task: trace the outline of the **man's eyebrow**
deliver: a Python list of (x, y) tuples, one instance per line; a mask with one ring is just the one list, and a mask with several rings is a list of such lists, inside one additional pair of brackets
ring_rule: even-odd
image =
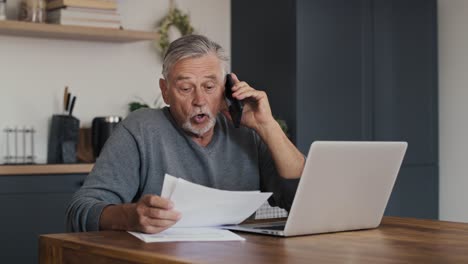
[(178, 76), (176, 79), (176, 81), (185, 80), (192, 79), (188, 76)]
[(210, 75), (204, 76), (204, 78), (215, 80), (217, 80), (217, 76), (214, 74)]
[[(176, 78), (176, 82), (179, 81), (184, 80), (188, 80), (192, 78), (188, 76), (186, 76), (180, 75), (182, 76), (177, 76)], [(204, 76), (204, 78), (213, 80), (217, 80), (217, 76), (214, 74), (210, 75)]]

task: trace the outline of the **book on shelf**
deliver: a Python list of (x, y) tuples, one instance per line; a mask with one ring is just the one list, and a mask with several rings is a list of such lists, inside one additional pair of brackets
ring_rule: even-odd
[(101, 14), (120, 15), (117, 11), (116, 9), (100, 9), (85, 7), (77, 7), (67, 6), (59, 9), (55, 9), (47, 11), (49, 12), (53, 12), (57, 10), (67, 10), (67, 12), (74, 13), (86, 13)]
[(100, 20), (78, 19), (52, 18), (48, 18), (48, 23), (64, 25), (82, 26), (93, 27), (110, 28), (119, 29), (122, 25), (119, 23), (102, 21)]
[(109, 10), (116, 10), (117, 8), (117, 4), (116, 0), (51, 0), (47, 1), (47, 9), (49, 10), (66, 7), (72, 7), (91, 8)]
[(103, 13), (87, 11), (76, 10), (67, 8), (58, 9), (47, 12), (47, 16), (48, 20), (58, 20), (62, 19), (81, 20), (86, 20), (102, 22), (108, 22), (120, 24), (121, 20), (119, 14), (115, 12), (111, 13)]

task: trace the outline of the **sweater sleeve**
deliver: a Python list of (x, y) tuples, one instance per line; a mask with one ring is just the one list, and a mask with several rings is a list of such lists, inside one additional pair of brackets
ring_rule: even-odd
[(274, 161), (268, 148), (257, 134), (257, 139), (258, 151), (259, 157), (260, 179), (260, 188), (262, 192), (273, 192), (273, 194), (268, 201), (271, 206), (278, 206), (288, 211), (289, 212), (293, 202), (296, 191), (299, 181), (299, 179), (288, 179), (282, 178), (278, 173)]
[(73, 196), (66, 213), (66, 222), (67, 230), (71, 232), (76, 232), (95, 231), (99, 230), (99, 222), (102, 211), (106, 206), (113, 204), (118, 204), (131, 202), (138, 191), (140, 179), (140, 158), (138, 145), (133, 135), (127, 130), (123, 124), (120, 124), (112, 134), (106, 143), (90, 174), (87, 176), (83, 185)]

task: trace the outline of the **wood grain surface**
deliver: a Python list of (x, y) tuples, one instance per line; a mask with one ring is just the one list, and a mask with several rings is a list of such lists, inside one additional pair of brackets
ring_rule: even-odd
[(44, 235), (40, 237), (40, 263), (153, 263), (157, 262), (172, 263), (331, 263), (468, 263), (468, 224), (428, 220), (390, 217), (384, 217), (381, 226), (377, 229), (283, 238), (240, 233), (247, 240), (243, 242), (182, 242), (160, 243), (145, 243), (125, 232), (110, 231)]
[(0, 176), (25, 175), (40, 175), (61, 174), (85, 174), (89, 173), (92, 169), (95, 164), (87, 163), (85, 164), (53, 164), (31, 165), (0, 165)]
[(155, 32), (150, 32), (134, 30), (124, 30), (107, 28), (61, 25), (40, 23), (34, 23), (18, 21), (0, 21), (0, 35), (5, 35), (29, 37), (61, 39), (78, 40), (94, 41), (111, 42), (126, 42), (149, 41), (155, 40), (160, 36)]

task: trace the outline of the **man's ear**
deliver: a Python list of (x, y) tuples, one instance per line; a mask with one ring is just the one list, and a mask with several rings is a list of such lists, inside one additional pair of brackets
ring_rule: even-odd
[(161, 92), (161, 94), (163, 97), (164, 102), (168, 105), (170, 105), (168, 93), (168, 85), (166, 80), (162, 78), (159, 79), (159, 84)]

